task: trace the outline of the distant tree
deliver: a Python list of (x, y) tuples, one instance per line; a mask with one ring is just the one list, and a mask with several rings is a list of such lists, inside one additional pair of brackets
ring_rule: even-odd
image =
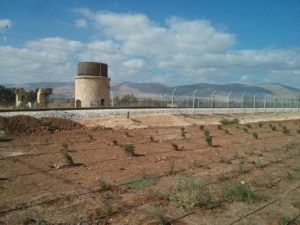
[(25, 94), (27, 95), (27, 100), (30, 102), (35, 102), (37, 99), (37, 89), (35, 90), (31, 90)]
[(7, 88), (1, 85), (0, 86), (0, 104), (5, 105), (10, 105), (14, 104), (15, 100), (15, 88)]

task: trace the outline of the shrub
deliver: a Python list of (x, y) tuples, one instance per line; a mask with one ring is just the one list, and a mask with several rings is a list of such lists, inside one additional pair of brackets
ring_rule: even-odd
[(124, 145), (124, 150), (126, 153), (126, 154), (130, 156), (134, 156), (135, 154), (135, 146), (131, 144), (128, 144)]
[(212, 195), (205, 183), (199, 181), (194, 178), (190, 177), (182, 176), (176, 176), (176, 182), (175, 186), (172, 190), (163, 192), (161, 193), (162, 197), (164, 197), (170, 200), (175, 202), (179, 207), (188, 208), (192, 208), (196, 206), (201, 207), (206, 207), (210, 208), (212, 205)]
[(200, 130), (204, 130), (205, 126), (204, 125), (200, 125), (199, 128)]
[(255, 139), (258, 139), (258, 134), (255, 132), (254, 131), (253, 136)]
[(291, 133), (290, 132), (288, 128), (284, 126), (283, 128), (282, 126), (282, 132), (287, 135)]
[(97, 180), (98, 186), (100, 191), (105, 191), (110, 190), (112, 186), (103, 178), (97, 178)]
[(239, 124), (239, 119), (238, 118), (234, 118), (234, 119), (229, 120), (231, 119), (224, 119), (220, 120), (220, 123), (224, 125), (237, 124)]
[(177, 144), (173, 143), (171, 143), (171, 145), (173, 149), (173, 150), (177, 151), (181, 151), (180, 150)]
[(212, 146), (212, 136), (206, 136), (205, 140), (208, 145), (211, 146)]
[(223, 193), (224, 197), (233, 199), (234, 200), (246, 202), (252, 202), (260, 200), (259, 196), (252, 191), (250, 186), (249, 184), (242, 181), (243, 182), (234, 182), (226, 187), (225, 188), (223, 191)]

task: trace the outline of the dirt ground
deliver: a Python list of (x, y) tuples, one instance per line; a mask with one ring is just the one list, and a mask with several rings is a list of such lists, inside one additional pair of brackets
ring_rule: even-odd
[[(0, 142), (0, 224), (118, 224), (139, 225), (172, 224), (181, 225), (221, 224), (228, 225), (235, 224), (244, 225), (265, 224), (269, 225), (286, 224), (300, 224), (300, 117), (298, 113), (274, 114), (200, 116), (174, 116), (160, 115), (156, 117), (152, 115), (136, 116), (129, 119), (123, 118), (99, 119), (83, 122), (88, 128), (66, 122), (66, 128), (53, 129), (49, 121), (42, 123), (43, 130), (26, 132), (13, 127), (6, 121), (2, 120), (8, 135), (7, 140)], [(234, 185), (249, 187), (252, 194), (242, 200), (233, 195), (225, 197), (226, 190)], [(220, 118), (232, 118), (239, 117), (242, 124), (218, 125)], [(189, 203), (205, 200), (205, 204), (197, 204), (193, 207), (188, 207)], [(180, 180), (189, 185), (182, 189), (177, 185)], [(212, 136), (212, 145), (207, 142), (207, 136)], [(135, 149), (134, 154), (130, 154), (129, 144)], [(41, 123), (36, 122), (36, 127), (41, 127)], [(69, 164), (71, 155), (74, 164)], [(257, 122), (271, 120), (267, 122)]]

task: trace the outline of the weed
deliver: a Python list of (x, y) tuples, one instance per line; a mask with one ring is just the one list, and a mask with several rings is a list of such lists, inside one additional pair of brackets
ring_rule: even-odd
[(66, 144), (64, 141), (61, 145), (64, 151), (68, 152), (69, 151), (68, 146), (67, 142)]
[(11, 140), (11, 139), (7, 137), (5, 132), (1, 130), (0, 131), (0, 142), (7, 142)]
[(163, 214), (159, 212), (160, 213), (156, 213), (154, 216), (154, 217), (157, 221), (159, 225), (170, 225), (170, 224), (167, 219)]
[(282, 127), (282, 124), (280, 123), (277, 125), (280, 127)]
[(90, 141), (97, 140), (90, 134), (88, 134), (88, 137)]
[(64, 151), (63, 154), (64, 159), (66, 164), (67, 165), (71, 166), (75, 164), (74, 163), (72, 156), (66, 151)]
[(217, 128), (220, 130), (222, 130), (222, 125), (218, 125)]
[(276, 126), (272, 126), (271, 124), (271, 127), (272, 131), (276, 131), (277, 129), (277, 127)]
[(290, 219), (287, 217), (289, 216), (283, 215), (281, 214), (278, 221), (278, 225), (287, 225), (291, 223), (289, 223)]
[(254, 131), (253, 136), (255, 139), (258, 139), (258, 134), (255, 132)]
[(269, 176), (268, 179), (267, 187), (269, 188), (273, 188), (276, 187), (276, 183), (273, 177), (271, 176)]
[(118, 145), (118, 141), (115, 139), (113, 139), (112, 142), (113, 145)]
[(239, 174), (244, 174), (246, 172), (243, 164), (241, 163), (239, 163), (238, 166)]
[(205, 183), (199, 181), (194, 178), (185, 176), (176, 176), (176, 181), (175, 185), (173, 189), (169, 191), (166, 191), (162, 193), (163, 197), (175, 202), (179, 207), (188, 208), (192, 208), (196, 206), (201, 207), (206, 207), (210, 208), (212, 205), (212, 195), (207, 186)]
[(248, 129), (247, 128), (243, 128), (243, 131), (246, 133), (248, 133)]
[(212, 146), (212, 136), (206, 136), (205, 140), (208, 145), (211, 146)]
[(288, 135), (290, 134), (290, 130), (286, 127), (284, 127), (286, 126), (282, 127), (282, 133)]
[(131, 137), (131, 136), (126, 130), (125, 135), (127, 137)]
[(100, 177), (101, 178), (97, 178), (98, 188), (99, 186), (99, 191), (107, 191), (111, 189), (112, 187), (104, 178)]
[(248, 129), (252, 128), (251, 124), (246, 124), (247, 128), (250, 128)]
[(259, 128), (260, 128), (264, 125), (261, 123), (258, 124)]
[(224, 119), (220, 120), (220, 123), (224, 125), (237, 124), (239, 124), (239, 119), (237, 118), (233, 118), (235, 119)]
[(227, 129), (224, 130), (225, 134), (229, 134), (229, 130)]
[(124, 146), (124, 151), (125, 151), (127, 155), (131, 156), (135, 156), (135, 146), (131, 144), (127, 144), (125, 145)]
[(200, 130), (204, 130), (205, 126), (204, 125), (200, 125), (199, 128)]
[(228, 185), (223, 191), (223, 196), (227, 198), (230, 198), (234, 200), (246, 202), (252, 202), (259, 201), (260, 199), (260, 198), (256, 193), (252, 191), (250, 186), (249, 184), (244, 182), (245, 181), (239, 182), (236, 181)]
[(236, 128), (237, 129), (241, 128), (237, 125)]
[(217, 179), (220, 181), (224, 181), (229, 179), (229, 177), (228, 177), (222, 172), (221, 172), (217, 174)]
[(112, 205), (111, 201), (107, 200), (106, 200), (102, 202), (104, 210), (105, 210), (106, 215), (111, 215), (113, 211)]
[(171, 143), (172, 149), (176, 151), (180, 151), (180, 150), (177, 144), (173, 143)]
[(147, 187), (153, 185), (154, 185), (160, 180), (158, 179), (160, 178), (147, 176), (143, 173), (142, 173), (128, 179), (123, 183), (126, 187), (133, 188), (142, 188)]

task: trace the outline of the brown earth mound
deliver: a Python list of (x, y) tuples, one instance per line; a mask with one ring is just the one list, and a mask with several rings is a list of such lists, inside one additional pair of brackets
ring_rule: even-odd
[(78, 129), (84, 127), (81, 124), (70, 120), (59, 118), (44, 117), (44, 118), (37, 119), (33, 117), (24, 115), (17, 115), (19, 116), (5, 117), (1, 117), (0, 115), (0, 129), (10, 134), (13, 134), (24, 133), (28, 134), (36, 132), (43, 132), (41, 131), (49, 132), (53, 132), (56, 130), (69, 130)]

